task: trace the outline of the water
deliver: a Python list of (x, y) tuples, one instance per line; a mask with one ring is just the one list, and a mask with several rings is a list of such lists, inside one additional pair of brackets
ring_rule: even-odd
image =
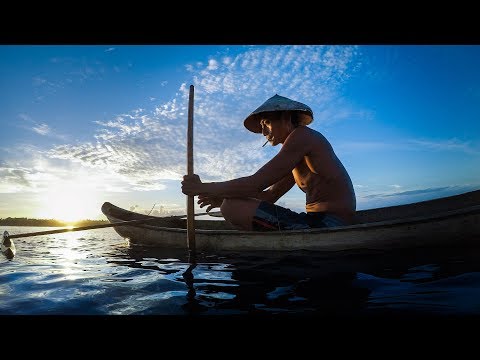
[[(392, 253), (378, 252), (348, 252), (326, 253), (317, 252), (197, 254), (195, 265), (190, 263), (187, 250), (171, 250), (130, 245), (110, 228), (14, 239), (18, 254), (11, 260), (0, 258), (0, 315), (160, 315), (222, 317), (271, 316), (277, 317), (372, 318), (428, 317), (432, 318), (480, 316), (480, 249), (420, 249)], [(4, 227), (11, 235), (52, 229), (33, 227)]]

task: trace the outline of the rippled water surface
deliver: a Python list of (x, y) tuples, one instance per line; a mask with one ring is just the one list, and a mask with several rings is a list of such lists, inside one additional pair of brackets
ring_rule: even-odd
[[(130, 245), (110, 228), (15, 239), (17, 255), (11, 260), (0, 258), (0, 315), (51, 315), (67, 314), (134, 315), (219, 316), (269, 315), (278, 316), (364, 317), (409, 316), (478, 316), (480, 312), (480, 249), (421, 249), (391, 253), (358, 252), (339, 252), (333, 253), (305, 252), (197, 254), (194, 262), (188, 258), (187, 250), (171, 250)], [(26, 227), (4, 227), (11, 235), (46, 230), (50, 228)]]

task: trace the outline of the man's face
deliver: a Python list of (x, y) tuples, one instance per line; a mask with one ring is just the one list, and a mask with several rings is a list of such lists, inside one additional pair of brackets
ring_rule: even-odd
[(267, 141), (271, 143), (273, 147), (274, 146), (284, 141), (288, 135), (290, 130), (289, 123), (285, 121), (285, 120), (281, 113), (272, 115), (272, 113), (262, 117), (260, 121), (260, 125), (262, 129), (262, 135), (266, 137)]

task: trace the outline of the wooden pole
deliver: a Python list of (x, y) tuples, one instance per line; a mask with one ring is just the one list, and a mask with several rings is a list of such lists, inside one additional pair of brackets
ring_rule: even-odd
[(3, 237), (7, 237), (10, 239), (35, 236), (44, 235), (54, 234), (68, 232), (81, 231), (95, 229), (110, 227), (122, 226), (127, 225), (133, 225), (146, 223), (150, 221), (162, 219), (157, 217), (157, 218), (140, 219), (136, 220), (124, 221), (117, 222), (105, 224), (94, 225), (79, 227), (58, 229), (54, 230), (50, 230), (35, 232), (19, 234), (8, 235)]
[(81, 231), (102, 228), (118, 226), (141, 224), (146, 223), (153, 220), (158, 220), (158, 218), (150, 218), (146, 219), (142, 219), (136, 220), (124, 221), (113, 223), (87, 226), (71, 228), (64, 228), (60, 229), (43, 231), (18, 234), (11, 235), (6, 231), (3, 233), (2, 238), (0, 245), (1, 252), (9, 259), (14, 258), (16, 251), (16, 247), (11, 239), (17, 238), (28, 237), (61, 233), (68, 232)]
[[(188, 118), (187, 141), (187, 175), (194, 175), (193, 158), (193, 126), (194, 92), (194, 86), (190, 85), (189, 99), (188, 110)], [(194, 211), (194, 196), (187, 195), (187, 227), (188, 249), (191, 255), (195, 255), (195, 234)]]
[[(6, 238), (11, 239), (44, 235), (55, 234), (67, 232), (83, 231), (88, 230), (103, 228), (120, 226), (129, 225), (137, 225), (145, 223), (156, 220), (160, 221), (163, 219), (167, 220), (176, 219), (184, 219), (187, 215), (176, 215), (178, 216), (155, 217), (144, 219), (132, 220), (115, 222), (106, 224), (102, 224), (79, 227), (65, 228), (35, 232), (16, 234), (9, 235), (5, 230), (3, 237)], [(215, 217), (222, 217), (221, 212), (206, 213), (197, 213), (192, 216), (205, 216), (207, 215)]]

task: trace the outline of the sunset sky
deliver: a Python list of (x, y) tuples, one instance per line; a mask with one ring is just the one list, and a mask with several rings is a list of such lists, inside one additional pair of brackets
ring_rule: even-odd
[[(158, 215), (186, 213), (186, 197), (181, 193), (180, 182), (186, 171), (186, 150), (188, 91), (191, 84), (195, 87), (194, 116), (194, 171), (205, 181), (220, 181), (252, 174), (279, 151), (279, 147), (262, 146), (265, 141), (261, 135), (250, 133), (243, 126), (243, 119), (267, 99), (277, 94), (308, 104), (314, 112), (314, 122), (309, 126), (325, 135), (350, 174), (356, 191), (358, 209), (402, 204), (480, 189), (480, 45), (329, 45), (325, 46), (255, 45), (2, 45), (0, 51), (0, 218), (13, 217), (54, 218), (70, 221), (81, 219), (104, 219), (100, 209), (105, 200), (130, 210)], [(277, 203), (304, 212), (305, 196), (299, 189), (293, 189)]]

